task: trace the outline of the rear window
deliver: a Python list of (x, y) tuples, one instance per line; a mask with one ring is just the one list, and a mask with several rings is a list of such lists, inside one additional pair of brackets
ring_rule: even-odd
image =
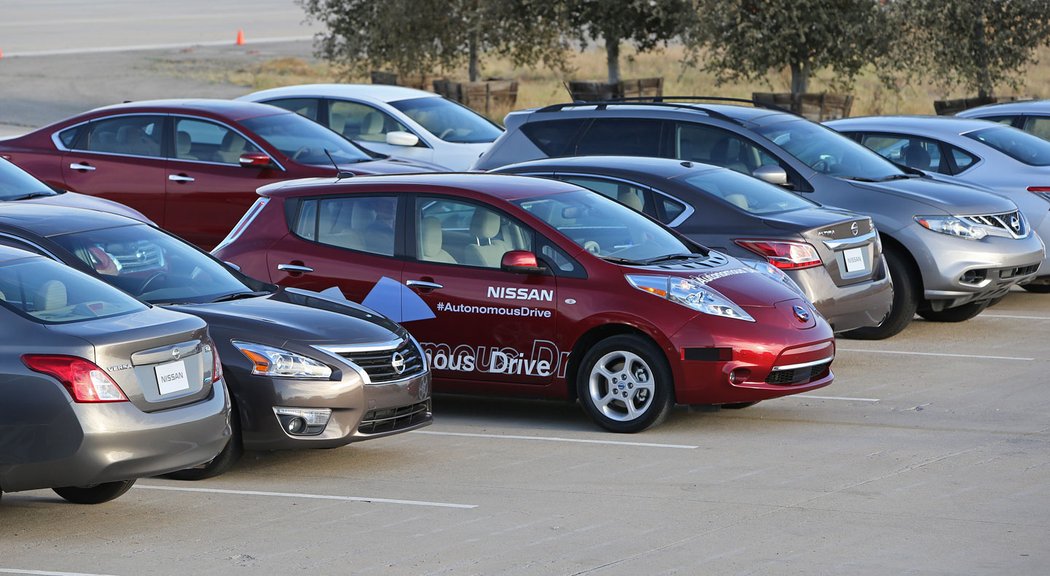
[(1050, 166), (1050, 143), (1040, 138), (1011, 127), (997, 126), (989, 128), (985, 128), (965, 134), (965, 136), (987, 145), (1027, 165), (1038, 166)]
[(627, 118), (610, 118), (595, 120), (579, 143), (576, 155), (660, 156), (663, 121), (659, 120)]
[(0, 268), (0, 305), (35, 321), (43, 323), (70, 323), (121, 315), (148, 309), (145, 305), (101, 281), (54, 261), (41, 258), (31, 258), (10, 263)]
[(528, 123), (521, 127), (521, 132), (538, 148), (549, 157), (558, 157), (570, 155), (570, 148), (581, 128), (589, 120), (583, 119), (565, 120)]
[(697, 190), (720, 199), (746, 212), (753, 214), (773, 214), (817, 206), (818, 205), (772, 184), (728, 170), (716, 170), (705, 172), (681, 179)]

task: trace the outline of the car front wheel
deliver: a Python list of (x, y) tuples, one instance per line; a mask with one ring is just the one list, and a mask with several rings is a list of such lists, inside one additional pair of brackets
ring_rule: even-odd
[(581, 363), (577, 377), (577, 392), (584, 409), (595, 422), (607, 430), (622, 433), (638, 432), (658, 423), (665, 418), (673, 402), (673, 379), (666, 360), (660, 350), (650, 341), (638, 335), (617, 335), (601, 341), (586, 353)]
[(126, 493), (135, 483), (136, 479), (104, 483), (90, 486), (52, 488), (55, 493), (69, 502), (77, 504), (97, 504), (110, 501)]

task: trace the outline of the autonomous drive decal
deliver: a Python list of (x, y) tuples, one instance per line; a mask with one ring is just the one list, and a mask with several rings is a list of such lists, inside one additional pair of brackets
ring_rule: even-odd
[(482, 306), (462, 304), (455, 304), (443, 302), (438, 302), (435, 306), (438, 312), (462, 313), (471, 314), (483, 314), (507, 316), (521, 317), (550, 318), (553, 316), (552, 311), (538, 308), (534, 308), (526, 306), (515, 307), (495, 306)]
[(553, 342), (545, 340), (534, 340), (530, 354), (526, 354), (516, 349), (505, 347), (474, 346), (463, 344), (454, 346), (444, 343), (421, 342), (429, 365), (436, 370), (545, 377), (554, 375), (564, 379), (569, 352), (562, 352)]

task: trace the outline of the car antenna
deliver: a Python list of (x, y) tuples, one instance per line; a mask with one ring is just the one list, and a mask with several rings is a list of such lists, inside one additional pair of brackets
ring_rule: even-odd
[(332, 163), (335, 168), (337, 172), (336, 179), (338, 181), (344, 178), (354, 177), (354, 173), (349, 171), (342, 170), (332, 156), (327, 148), (323, 148), (326, 155)]

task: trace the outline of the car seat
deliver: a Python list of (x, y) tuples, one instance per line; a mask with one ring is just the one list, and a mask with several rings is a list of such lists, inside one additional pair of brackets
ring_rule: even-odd
[(726, 136), (715, 143), (711, 150), (710, 157), (710, 162), (715, 165), (727, 168), (738, 172), (750, 175), (747, 165), (740, 158), (740, 152), (742, 145), (737, 139)]
[(384, 126), (384, 121), (382, 115), (378, 112), (373, 111), (365, 114), (362, 118), (360, 128), (359, 138), (366, 141), (379, 142), (385, 141), (385, 136), (383, 132)]
[(116, 152), (120, 153), (145, 156), (159, 156), (159, 145), (150, 138), (145, 132), (142, 127), (133, 125), (123, 125), (117, 130), (116, 137)]
[(239, 135), (232, 131), (225, 134), (217, 152), (218, 161), (231, 164), (238, 164), (240, 156), (247, 146), (247, 141)]
[(196, 160), (198, 158), (191, 154), (192, 144), (192, 140), (190, 135), (188, 132), (179, 130), (176, 134), (176, 158)]
[(67, 306), (67, 290), (65, 284), (57, 280), (48, 280), (42, 284), (39, 290), (35, 293), (33, 302), (36, 311), (49, 311), (61, 309)]
[(440, 220), (432, 216), (423, 218), (421, 229), (421, 259), (425, 261), (449, 263), (456, 263), (456, 260), (448, 252), (443, 249), (443, 233)]
[(506, 244), (502, 239), (494, 238), (500, 233), (501, 221), (500, 217), (497, 213), (479, 208), (473, 214), (470, 226), (470, 232), (475, 241), (464, 248), (464, 260), (466, 264), (496, 268), (500, 267), (503, 254), (507, 251)]
[(617, 198), (619, 202), (637, 211), (642, 212), (644, 207), (644, 202), (639, 192), (631, 189), (621, 189), (618, 193)]
[(904, 164), (910, 167), (922, 170), (930, 170), (931, 166), (931, 157), (928, 151), (922, 148), (920, 144), (913, 143), (903, 147), (902, 154)]

